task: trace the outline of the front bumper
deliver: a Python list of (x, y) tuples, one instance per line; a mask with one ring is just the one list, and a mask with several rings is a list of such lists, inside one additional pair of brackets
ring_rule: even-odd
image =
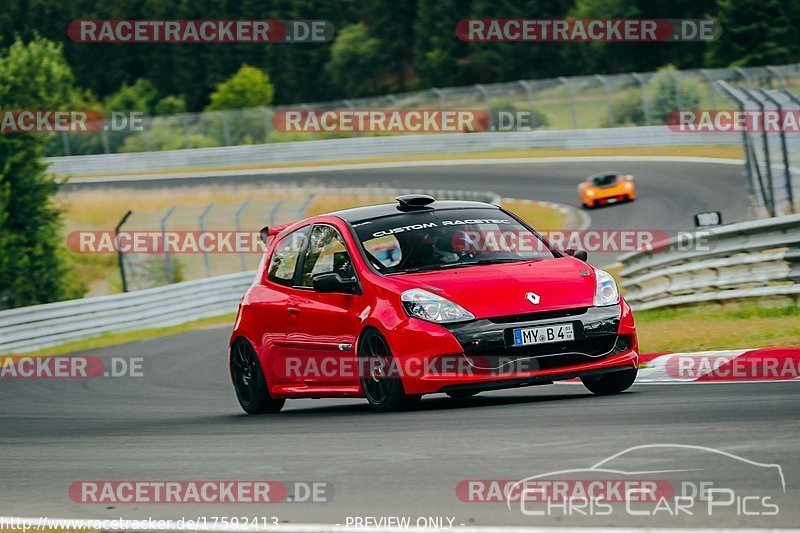
[[(441, 326), (426, 323), (421, 329), (436, 328), (440, 333), (446, 330), (446, 334), (423, 340), (410, 329), (405, 329), (403, 344), (416, 347), (410, 352), (402, 349), (394, 351), (396, 357), (417, 362), (414, 368), (423, 370), (402, 377), (407, 394), (423, 394), (455, 390), (484, 390), (552, 382), (595, 373), (617, 371), (638, 366), (638, 347), (632, 313), (623, 300), (620, 305), (560, 310), (476, 320), (471, 322)], [(576, 340), (530, 346), (518, 347), (513, 346), (513, 329), (563, 323), (572, 323)]]

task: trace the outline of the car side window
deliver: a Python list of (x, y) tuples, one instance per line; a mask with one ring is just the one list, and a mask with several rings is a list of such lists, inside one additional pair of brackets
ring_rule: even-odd
[(298, 265), (298, 260), (303, 249), (309, 232), (309, 227), (304, 227), (286, 236), (277, 243), (270, 260), (269, 266), (267, 270), (269, 280), (280, 284), (289, 286), (293, 285), (296, 269)]
[(333, 227), (325, 225), (315, 225), (311, 233), (309, 243), (302, 269), (300, 286), (309, 288), (313, 287), (313, 278), (319, 274), (332, 273), (337, 273), (343, 278), (352, 278), (355, 274), (351, 260), (341, 236)]

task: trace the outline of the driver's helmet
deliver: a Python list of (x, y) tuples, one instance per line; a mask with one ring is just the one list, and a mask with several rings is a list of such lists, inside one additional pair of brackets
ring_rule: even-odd
[(466, 254), (470, 253), (473, 249), (469, 235), (464, 230), (445, 230), (436, 240), (433, 248), (433, 252), (436, 257), (444, 262), (453, 262), (457, 261)]

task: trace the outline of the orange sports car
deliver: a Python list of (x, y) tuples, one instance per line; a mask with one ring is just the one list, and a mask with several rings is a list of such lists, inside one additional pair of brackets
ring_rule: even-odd
[(636, 199), (636, 189), (633, 176), (629, 175), (624, 175), (613, 172), (606, 172), (592, 176), (581, 182), (578, 188), (578, 192), (582, 205), (588, 208), (595, 207), (601, 205), (620, 202), (625, 200), (632, 201)]

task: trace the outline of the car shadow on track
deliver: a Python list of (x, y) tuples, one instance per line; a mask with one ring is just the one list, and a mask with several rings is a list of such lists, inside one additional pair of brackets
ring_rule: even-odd
[(513, 396), (498, 396), (492, 395), (455, 399), (439, 395), (424, 398), (417, 404), (404, 411), (393, 413), (374, 413), (365, 400), (359, 403), (350, 403), (339, 405), (324, 405), (316, 407), (312, 406), (305, 408), (292, 408), (293, 400), (288, 400), (286, 409), (280, 413), (268, 416), (284, 418), (292, 418), (325, 414), (327, 416), (362, 414), (374, 414), (378, 416), (384, 416), (401, 413), (428, 412), (463, 409), (475, 409), (508, 405), (534, 404), (557, 401), (576, 401), (590, 399), (597, 400), (596, 396), (588, 392), (583, 393)]

